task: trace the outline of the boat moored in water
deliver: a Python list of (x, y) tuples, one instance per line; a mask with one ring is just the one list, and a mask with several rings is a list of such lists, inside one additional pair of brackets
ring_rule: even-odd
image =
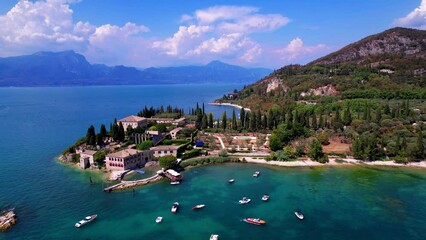
[(269, 195), (268, 194), (264, 194), (262, 198), (262, 201), (268, 201), (269, 199)]
[(235, 180), (234, 179), (230, 179), (229, 178), (228, 183), (234, 183)]
[(300, 219), (301, 220), (305, 219), (304, 218), (304, 216), (302, 212), (300, 211), (296, 211), (295, 213), (296, 217)]
[(172, 213), (176, 213), (178, 209), (179, 205), (179, 204), (180, 203), (176, 202), (174, 203), (173, 204), (171, 210)]
[(251, 199), (244, 197), (240, 200), (239, 199), (239, 203), (242, 204), (246, 204), (250, 202), (251, 200)]
[(210, 236), (210, 240), (218, 240), (219, 239), (219, 235), (215, 234), (213, 234)]
[(162, 216), (158, 216), (160, 217), (157, 217), (155, 221), (157, 222), (155, 223), (160, 223), (162, 221), (163, 217)]
[(91, 222), (98, 217), (97, 216), (96, 214), (94, 215), (88, 216), (81, 220), (75, 224), (75, 227), (79, 228)]
[(172, 185), (179, 185), (180, 183), (180, 181), (173, 181), (169, 183)]
[(260, 174), (259, 170), (258, 172), (257, 170), (253, 175), (253, 177), (258, 177)]
[(244, 221), (251, 224), (258, 225), (262, 225), (266, 224), (266, 221), (258, 218), (245, 218)]
[(192, 206), (192, 210), (197, 210), (205, 207), (205, 205), (204, 204), (200, 204), (198, 205), (197, 205), (193, 207)]

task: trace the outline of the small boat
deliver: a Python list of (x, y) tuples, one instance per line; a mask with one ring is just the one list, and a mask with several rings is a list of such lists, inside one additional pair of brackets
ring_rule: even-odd
[(268, 194), (264, 194), (262, 198), (262, 201), (268, 201), (269, 199), (269, 195)]
[(251, 199), (244, 197), (240, 200), (239, 199), (239, 203), (242, 204), (246, 204), (250, 202), (251, 200)]
[(155, 221), (157, 222), (155, 223), (160, 223), (162, 221), (163, 217), (159, 216), (160, 217), (157, 217)]
[(79, 228), (91, 222), (98, 217), (97, 216), (96, 214), (94, 215), (88, 216), (81, 220), (75, 224), (75, 227)]
[(173, 181), (169, 183), (172, 185), (176, 185), (180, 184), (180, 181)]
[(205, 207), (205, 205), (204, 204), (200, 204), (198, 205), (197, 205), (193, 207), (192, 206), (192, 210), (197, 210)]
[(213, 234), (210, 236), (210, 240), (218, 240), (219, 239), (219, 235), (215, 234)]
[(253, 177), (258, 177), (260, 174), (259, 170), (258, 172), (257, 170), (253, 175)]
[(235, 180), (234, 179), (230, 179), (229, 178), (228, 183), (234, 183)]
[(172, 213), (176, 213), (178, 209), (179, 205), (179, 204), (180, 203), (176, 202), (174, 203), (173, 204), (171, 210)]
[(244, 221), (251, 224), (258, 225), (262, 225), (266, 224), (266, 221), (264, 220), (262, 220), (258, 218), (245, 218)]
[(301, 220), (305, 219), (304, 218), (304, 216), (302, 212), (300, 211), (296, 211), (295, 213), (296, 217), (300, 219)]

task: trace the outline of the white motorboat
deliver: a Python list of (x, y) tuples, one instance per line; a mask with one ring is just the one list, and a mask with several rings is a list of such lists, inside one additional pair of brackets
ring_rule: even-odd
[(296, 211), (295, 213), (296, 217), (300, 219), (301, 220), (305, 219), (304, 218), (304, 216), (302, 212), (300, 211)]
[(179, 205), (179, 204), (180, 203), (176, 202), (174, 203), (173, 204), (171, 210), (172, 213), (176, 213), (178, 209)]
[(75, 224), (75, 227), (79, 228), (91, 222), (98, 217), (97, 216), (96, 214), (94, 215), (88, 216), (81, 220)]
[(258, 172), (257, 170), (253, 175), (253, 177), (258, 177), (260, 174), (259, 170)]
[(205, 207), (205, 205), (203, 204), (199, 204), (199, 205), (194, 206), (193, 205), (192, 210), (197, 210)]
[(228, 182), (230, 183), (234, 183), (235, 180), (233, 179), (229, 179)]
[(239, 203), (242, 204), (246, 204), (250, 202), (251, 200), (251, 199), (244, 197), (240, 200), (239, 199)]
[(160, 217), (157, 217), (155, 221), (157, 222), (155, 223), (160, 223), (162, 221), (163, 217), (162, 216), (158, 216)]
[(176, 185), (180, 184), (180, 181), (173, 181), (169, 183), (172, 185)]
[(215, 234), (213, 234), (210, 236), (210, 240), (218, 240), (219, 239), (219, 235)]
[(262, 198), (262, 201), (268, 201), (269, 199), (269, 195), (268, 194), (264, 194)]

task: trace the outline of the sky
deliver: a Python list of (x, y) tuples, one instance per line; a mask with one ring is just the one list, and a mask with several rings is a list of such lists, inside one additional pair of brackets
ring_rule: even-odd
[(85, 56), (89, 62), (110, 65), (123, 65), (144, 68), (149, 67), (195, 65), (202, 65), (214, 60), (249, 67), (265, 67), (276, 69), (289, 64), (304, 64), (372, 34), (378, 33), (393, 27), (399, 26), (426, 30), (426, 0), (244, 0), (89, 0), (0, 0), (0, 57), (26, 55), (41, 51), (59, 51), (72, 50)]

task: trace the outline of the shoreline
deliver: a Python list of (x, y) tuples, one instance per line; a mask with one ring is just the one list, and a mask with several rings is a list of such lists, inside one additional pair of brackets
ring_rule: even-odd
[(245, 108), (241, 106), (236, 104), (228, 103), (222, 103), (212, 102), (207, 104), (210, 104), (208, 105), (224, 106), (228, 106), (240, 109), (243, 109), (244, 108), (245, 111), (252, 111), (248, 108)]
[(320, 163), (315, 161), (309, 160), (301, 160), (285, 162), (286, 161), (267, 161), (263, 159), (243, 158), (247, 163), (251, 163), (268, 165), (286, 167), (301, 167), (324, 166), (352, 166), (356, 165), (363, 166), (376, 166), (399, 167), (405, 167), (422, 168), (426, 168), (426, 161), (417, 162), (413, 162), (405, 164), (401, 164), (390, 161), (372, 161), (368, 162), (349, 158), (340, 159), (344, 162), (336, 162), (336, 159), (329, 159), (329, 163)]

